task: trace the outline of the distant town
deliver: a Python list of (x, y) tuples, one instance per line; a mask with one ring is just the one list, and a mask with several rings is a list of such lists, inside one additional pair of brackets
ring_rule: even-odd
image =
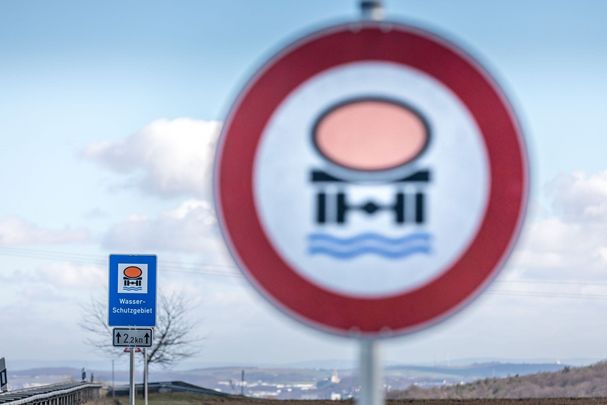
[[(235, 395), (266, 399), (339, 400), (357, 397), (360, 388), (357, 373), (351, 369), (307, 368), (264, 368), (217, 367), (180, 371), (170, 371), (156, 370), (151, 371), (151, 381), (183, 381), (220, 392)], [(486, 378), (514, 376), (522, 376), (540, 372), (560, 371), (566, 366), (557, 362), (551, 363), (507, 363), (492, 362), (455, 366), (419, 366), (407, 365), (387, 367), (384, 372), (384, 389), (388, 392), (405, 390), (411, 387), (431, 387), (452, 386)], [(26, 388), (67, 381), (80, 381), (82, 370), (77, 368), (40, 368), (9, 371), (9, 384), (12, 389)], [(112, 386), (112, 372), (105, 370), (86, 370), (86, 379)], [(125, 386), (128, 382), (128, 372), (124, 370), (116, 370), (113, 383), (117, 386)]]

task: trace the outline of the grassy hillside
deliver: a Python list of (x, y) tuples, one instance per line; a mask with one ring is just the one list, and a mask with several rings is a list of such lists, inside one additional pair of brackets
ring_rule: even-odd
[(574, 368), (567, 367), (557, 372), (547, 372), (523, 376), (513, 376), (506, 378), (489, 378), (466, 384), (429, 388), (424, 388), (413, 386), (403, 391), (391, 392), (388, 397), (396, 399), (432, 399), (449, 398), (453, 399), (488, 398), (540, 398), (607, 397), (607, 362), (602, 362), (591, 366)]
[[(149, 405), (203, 405), (207, 404), (226, 405), (231, 401), (227, 400), (211, 398), (199, 395), (184, 393), (174, 393), (154, 394), (156, 393), (150, 395), (149, 400)], [(96, 402), (91, 403), (91, 405), (128, 405), (128, 397), (118, 397), (115, 401), (110, 398), (101, 399)], [(143, 404), (143, 400), (139, 395), (136, 400), (136, 404)]]
[[(162, 394), (150, 396), (150, 405), (355, 405), (354, 401), (330, 401), (326, 400), (322, 401), (286, 400), (267, 400), (244, 398), (218, 399), (211, 398), (207, 399), (179, 394)], [(605, 405), (604, 399), (584, 399), (552, 398), (550, 399), (532, 399), (524, 400), (502, 399), (478, 400), (389, 400), (386, 405)], [(119, 402), (114, 402), (110, 399), (104, 399), (94, 402), (90, 402), (86, 405), (125, 405), (129, 402), (123, 399)], [(138, 400), (136, 404), (140, 404), (144, 402)]]

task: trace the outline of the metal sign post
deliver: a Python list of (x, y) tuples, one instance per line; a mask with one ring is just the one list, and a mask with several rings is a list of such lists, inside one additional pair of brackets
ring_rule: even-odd
[(379, 354), (379, 342), (374, 339), (362, 339), (360, 342), (360, 353), (359, 376), (361, 389), (357, 403), (360, 405), (379, 405), (384, 403), (383, 379), (381, 361)]
[(366, 19), (374, 21), (379, 21), (383, 19), (383, 6), (381, 0), (360, 0), (360, 6), (361, 10), (363, 19)]
[(135, 372), (135, 349), (131, 348), (129, 351), (130, 360), (129, 363), (129, 405), (135, 405), (135, 399), (136, 395), (135, 386), (135, 376), (134, 378)]
[(147, 351), (144, 347), (143, 351), (144, 365), (144, 405), (148, 405), (148, 391), (149, 375), (148, 364)]
[(112, 361), (112, 399), (115, 400), (115, 362), (113, 358)]
[(8, 382), (6, 366), (5, 358), (0, 358), (0, 392), (6, 392), (8, 389)]
[[(361, 390), (357, 402), (360, 405), (377, 405), (384, 404), (384, 399), (383, 380), (381, 360), (379, 357), (379, 342), (372, 338), (368, 339), (362, 339), (360, 342), (360, 353), (359, 374)], [(363, 20), (376, 21), (381, 21), (383, 18), (383, 6), (381, 0), (360, 0), (360, 6)]]

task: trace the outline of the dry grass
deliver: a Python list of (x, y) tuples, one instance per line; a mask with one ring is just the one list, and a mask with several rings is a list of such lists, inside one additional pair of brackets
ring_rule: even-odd
[(492, 398), (501, 399), (540, 398), (607, 398), (607, 362), (602, 362), (591, 366), (575, 368), (566, 368), (559, 372), (541, 373), (521, 377), (515, 376), (500, 379), (494, 378), (486, 379), (467, 384), (451, 386), (430, 388), (423, 388), (414, 386), (403, 391), (390, 393), (391, 399), (465, 399)]
[[(324, 400), (320, 401), (296, 400), (270, 400), (243, 398), (207, 398), (195, 395), (178, 393), (170, 394), (156, 394), (150, 396), (149, 405), (352, 405), (353, 401), (332, 401)], [(488, 399), (466, 400), (439, 399), (421, 400), (404, 399), (387, 401), (387, 405), (597, 405), (606, 403), (605, 398), (579, 398), (575, 399), (567, 398), (547, 398), (542, 399)], [(108, 398), (91, 403), (95, 405), (128, 405), (128, 398), (121, 397), (117, 403)], [(142, 404), (144, 400), (137, 398), (137, 404)]]

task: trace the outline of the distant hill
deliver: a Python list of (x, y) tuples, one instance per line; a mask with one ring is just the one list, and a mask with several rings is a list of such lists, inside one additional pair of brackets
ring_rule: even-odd
[(544, 372), (523, 376), (516, 374), (506, 378), (488, 378), (465, 384), (427, 388), (412, 386), (403, 391), (393, 391), (388, 396), (393, 399), (463, 399), (510, 398), (514, 399), (523, 398), (533, 398), (548, 397), (552, 398), (579, 397), (607, 397), (607, 362), (601, 362), (590, 366), (573, 368), (565, 367), (555, 372)]
[[(534, 373), (559, 370), (565, 366), (554, 363), (510, 363), (489, 362), (455, 366), (392, 365), (385, 368), (384, 375), (386, 384), (392, 389), (404, 389), (414, 384), (423, 386), (450, 385), (477, 380), (489, 377), (503, 377), (517, 374), (521, 376)], [(186, 370), (174, 370), (152, 369), (150, 375), (152, 381), (180, 380), (207, 387), (218, 387), (219, 381), (229, 384), (241, 379), (241, 370), (246, 370), (245, 379), (250, 382), (261, 381), (279, 384), (308, 382), (315, 383), (330, 377), (334, 370), (338, 370), (340, 377), (353, 385), (357, 384), (357, 369), (321, 368), (286, 368), (244, 367), (215, 367)], [(80, 369), (67, 367), (41, 367), (24, 370), (9, 370), (9, 380), (16, 386), (34, 383), (48, 383), (80, 379)], [(112, 372), (108, 370), (95, 370), (87, 369), (87, 378), (93, 373), (96, 381), (112, 382)], [(124, 367), (117, 367), (113, 378), (120, 385), (128, 380), (128, 369)], [(142, 371), (139, 364), (137, 375)]]
[(494, 362), (486, 362), (457, 366), (424, 366), (408, 365), (390, 366), (386, 368), (385, 375), (395, 374), (430, 375), (462, 381), (469, 381), (473, 379), (478, 379), (490, 377), (504, 377), (516, 375), (525, 375), (543, 372), (559, 371), (567, 365), (555, 363), (516, 363)]
[[(354, 396), (359, 388), (358, 370), (352, 369), (233, 367), (216, 367), (185, 370), (166, 370), (153, 368), (150, 372), (150, 381), (181, 381), (229, 394), (241, 394), (258, 397), (272, 397), (278, 399), (327, 399), (337, 394), (343, 398)], [(511, 363), (490, 362), (456, 366), (434, 365), (394, 365), (386, 367), (384, 371), (384, 383), (388, 390), (403, 398), (482, 397), (509, 397), (502, 392), (515, 390), (502, 387), (508, 379), (502, 380), (497, 378), (518, 375), (516, 381), (521, 381), (525, 375), (544, 372), (536, 375), (554, 375), (545, 372), (559, 370), (566, 366), (555, 363)], [(80, 369), (76, 368), (62, 367), (60, 368), (41, 368), (9, 371), (9, 384), (13, 389), (18, 388), (80, 379)], [(87, 369), (87, 379), (94, 373), (95, 381), (110, 384), (113, 380), (118, 386), (128, 383), (128, 373), (126, 367), (120, 366), (115, 371)], [(136, 379), (140, 381), (142, 370), (139, 363), (136, 370)], [(533, 396), (526, 384), (522, 396)], [(567, 368), (567, 373), (573, 373), (580, 369)], [(245, 375), (244, 384), (240, 384), (243, 370)], [(420, 387), (436, 387), (425, 391)], [(475, 381), (481, 382), (463, 385)], [(534, 391), (537, 386), (532, 385)]]

